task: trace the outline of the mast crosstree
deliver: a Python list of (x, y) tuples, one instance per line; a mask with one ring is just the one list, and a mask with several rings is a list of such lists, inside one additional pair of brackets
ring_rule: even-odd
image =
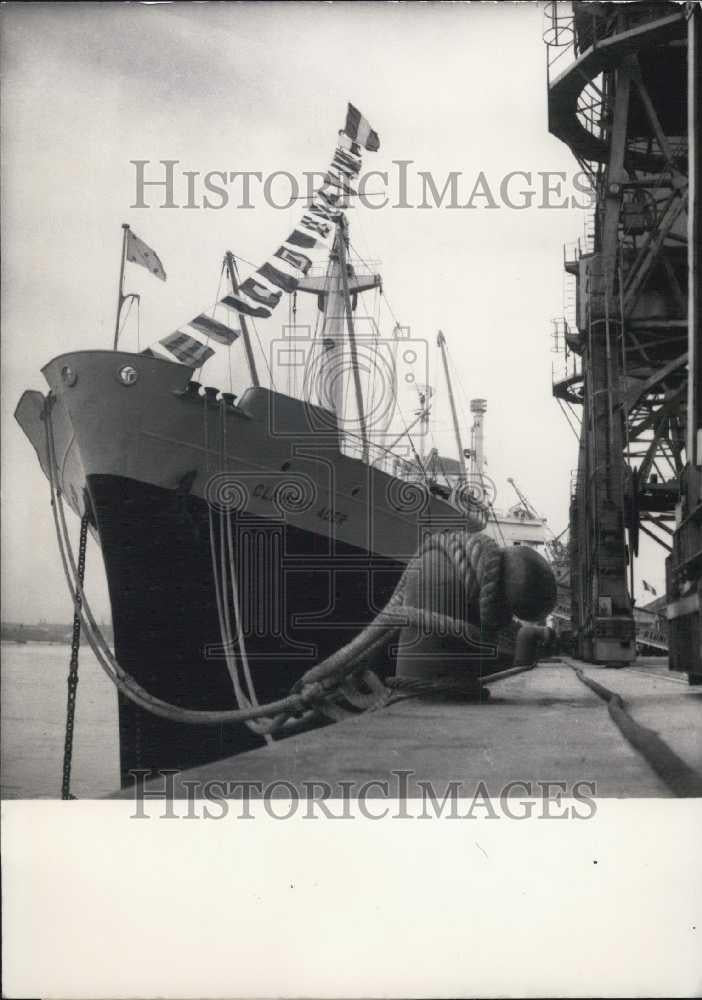
[(348, 259), (348, 222), (342, 214), (337, 224), (334, 241), (326, 274), (306, 276), (300, 280), (297, 290), (316, 295), (324, 317), (320, 339), (321, 352), (320, 387), (326, 404), (333, 408), (342, 433), (347, 425), (345, 389), (346, 377), (350, 369), (353, 380), (357, 418), (362, 442), (363, 460), (367, 462), (369, 457), (369, 439), (361, 381), (357, 339), (353, 318), (358, 294), (381, 286), (380, 274), (357, 275)]

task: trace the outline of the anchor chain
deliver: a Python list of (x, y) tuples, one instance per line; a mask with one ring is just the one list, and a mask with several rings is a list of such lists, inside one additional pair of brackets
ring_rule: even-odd
[(70, 791), (70, 786), (77, 687), (79, 680), (78, 672), (81, 625), (80, 605), (85, 569), (85, 560), (88, 525), (88, 516), (86, 512), (81, 519), (77, 572), (80, 586), (76, 588), (70, 662), (67, 683), (67, 700), (66, 721), (61, 798), (67, 800), (76, 798)]

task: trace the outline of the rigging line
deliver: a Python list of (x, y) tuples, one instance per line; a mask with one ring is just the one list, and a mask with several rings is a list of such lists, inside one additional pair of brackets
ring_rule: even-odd
[[(366, 407), (371, 414), (376, 406), (376, 395), (378, 384), (378, 376), (380, 369), (377, 360), (377, 351), (380, 347), (373, 341), (371, 329), (371, 337), (359, 336), (359, 355), (366, 340), (366, 349), (370, 348), (370, 356), (367, 361), (365, 392)], [(356, 323), (360, 319), (371, 321), (372, 319), (365, 310), (365, 303), (361, 298), (360, 302), (364, 305), (361, 312), (356, 311)], [(368, 428), (370, 437), (370, 424)]]
[(240, 261), (255, 269), (256, 271), (260, 265), (254, 263), (239, 255), (232, 252), (232, 256), (236, 261)]
[(537, 510), (529, 498), (524, 495), (524, 499), (520, 496), (520, 492), (517, 488), (516, 484), (513, 480), (511, 485), (519, 498), (522, 506), (527, 508), (527, 514), (531, 513), (531, 515), (542, 521), (546, 528), (555, 539), (557, 537), (548, 523), (548, 519), (543, 517), (539, 510)]
[(388, 310), (392, 318), (395, 327), (401, 327), (402, 325), (398, 319), (391, 305), (387, 294), (383, 291), (381, 295), (381, 299), (385, 306)]
[[(233, 391), (232, 353), (233, 344), (227, 344), (227, 351), (228, 382), (230, 394)], [(216, 299), (212, 310), (213, 316), (220, 301), (222, 284), (226, 268), (226, 262), (223, 258), (217, 289)]]
[(137, 301), (137, 351), (140, 353), (141, 350), (140, 345), (141, 329), (140, 308), (140, 297)]
[(570, 419), (567, 412), (563, 406), (560, 399), (559, 400), (556, 396), (556, 400), (571, 430), (578, 441), (580, 440), (579, 436)]
[[(221, 288), (222, 278), (225, 266), (223, 261), (217, 289), (217, 294), (211, 312), (212, 316), (214, 317), (217, 305), (221, 296)], [(210, 338), (209, 334), (205, 334), (205, 346), (209, 348), (210, 342)], [(231, 363), (229, 366), (229, 372), (230, 392), (231, 390)], [(203, 362), (199, 369), (195, 370), (201, 372), (206, 362)], [(228, 349), (229, 351), (232, 345), (228, 345)]]
[[(394, 383), (395, 377), (391, 345), (385, 343), (381, 337), (377, 322), (374, 317), (369, 317), (371, 343), (372, 343), (375, 376), (372, 396), (374, 412), (379, 411), (379, 418), (382, 426), (379, 427), (381, 434), (385, 434), (385, 409), (383, 402), (386, 392), (394, 392)], [(380, 364), (381, 351), (386, 352), (390, 347), (389, 363), (386, 370)], [(383, 375), (383, 371), (389, 371), (390, 385), (386, 385)]]
[(567, 407), (574, 419), (576, 426), (581, 426), (581, 420), (577, 413), (574, 409), (572, 405), (567, 401), (566, 402)]
[(139, 301), (139, 297), (134, 295), (129, 295), (129, 305), (121, 325), (119, 329), (118, 338), (119, 338), (124, 330), (130, 314), (135, 298)]
[[(319, 356), (321, 358), (325, 351), (324, 342), (324, 336), (328, 319), (327, 312), (331, 287), (331, 255), (333, 251), (333, 245), (328, 251), (324, 267), (323, 302), (323, 310), (316, 309), (315, 331), (313, 339), (322, 341), (318, 348), (321, 352)], [(323, 400), (319, 393), (317, 395), (317, 402), (323, 406)], [(343, 420), (343, 413), (337, 414), (337, 418)], [(310, 357), (309, 363), (312, 364), (317, 360)]]
[(254, 317), (250, 316), (248, 318), (252, 325), (263, 361), (269, 376), (270, 387), (275, 391), (277, 390), (271, 369), (268, 363), (268, 359), (264, 350)]
[[(351, 388), (354, 381), (353, 360), (351, 364), (346, 365), (346, 349), (349, 342), (346, 325), (347, 309), (352, 304), (352, 296), (347, 300), (343, 293), (343, 277), (337, 286), (337, 292), (343, 300), (343, 314), (339, 318), (341, 322), (341, 328), (339, 340), (341, 355), (342, 370), (341, 374), (343, 391), (342, 402), (343, 411), (340, 417), (345, 422), (349, 407), (348, 401), (352, 396)], [(337, 228), (338, 238), (344, 241), (344, 234)], [(339, 255), (338, 260), (338, 271), (341, 276), (341, 259)], [(351, 436), (355, 440), (359, 439), (357, 435), (351, 432)], [(328, 269), (325, 281), (329, 279), (330, 275)], [(346, 256), (347, 265), (350, 261), (348, 256)], [(350, 249), (350, 240), (347, 244), (347, 248)], [(348, 240), (348, 228), (345, 234)], [(335, 246), (331, 246), (332, 253)], [(361, 415), (357, 413), (357, 420)], [(354, 399), (354, 405), (358, 400)], [(357, 351), (356, 358), (358, 363)]]
[[(346, 383), (344, 387), (344, 409), (346, 413), (346, 398), (351, 396), (349, 385), (352, 377), (358, 392), (354, 399), (354, 403), (364, 409), (363, 404), (364, 393), (361, 384), (361, 377), (365, 374), (365, 398), (370, 405), (371, 382), (375, 365), (374, 358), (367, 363), (365, 373), (361, 368), (361, 363), (360, 349), (363, 344), (364, 337), (360, 338), (359, 348), (355, 347), (349, 334), (348, 342), (350, 350), (351, 364), (346, 373)], [(347, 230), (340, 238), (345, 241), (345, 247), (347, 251), (344, 255), (348, 265), (353, 269), (350, 241)], [(353, 304), (357, 307), (360, 293), (357, 292), (345, 305), (345, 311), (350, 308), (353, 312)], [(365, 301), (361, 300), (362, 304), (361, 311), (357, 318), (370, 319), (365, 309)], [(366, 422), (361, 409), (356, 418), (363, 424)], [(370, 434), (366, 434), (365, 448), (369, 447), (370, 441)], [(366, 460), (371, 464), (370, 455), (366, 455)], [(349, 324), (353, 321), (349, 312)], [(359, 393), (361, 399), (356, 398)]]
[[(324, 345), (324, 336), (327, 325), (327, 313), (329, 298), (331, 291), (331, 255), (333, 247), (329, 249), (325, 266), (323, 292), (323, 304), (324, 308), (322, 310), (316, 309), (316, 315), (314, 339), (319, 342), (316, 348), (319, 352), (320, 362), (326, 349)], [(324, 399), (318, 392), (317, 397), (317, 401), (320, 405), (324, 405)], [(337, 414), (337, 419), (343, 421), (344, 413)], [(343, 347), (343, 335), (339, 346)], [(343, 433), (341, 440), (343, 446)], [(309, 363), (313, 363), (312, 357)]]
[(439, 448), (437, 448), (437, 452), (436, 459), (438, 465), (441, 473), (444, 477), (447, 486), (451, 486), (449, 475), (446, 470), (444, 462), (444, 458), (441, 454)]
[[(401, 325), (393, 309), (388, 296), (381, 286), (377, 286), (376, 290), (379, 302), (382, 300), (390, 313), (395, 325), (399, 327)], [(366, 268), (369, 273), (373, 273), (373, 269), (367, 261), (360, 255), (357, 249), (350, 244), (351, 248), (362, 265)], [(378, 306), (378, 313), (379, 311), (379, 304)]]
[(197, 377), (198, 381), (202, 376), (202, 372), (207, 359), (201, 363), (201, 365), (193, 370), (193, 375)]
[(434, 473), (435, 479), (434, 481), (438, 480), (439, 475), (442, 475), (446, 480), (446, 484), (448, 487), (448, 480), (446, 476), (446, 471), (441, 460), (441, 453), (436, 441), (433, 431), (429, 430), (429, 434), (431, 438), (432, 448), (430, 453), (431, 457), (431, 471)]
[[(469, 403), (468, 395), (467, 394), (460, 375), (460, 370), (455, 361), (450, 346), (446, 343), (445, 348), (454, 381), (458, 386), (463, 399), (464, 406)], [(469, 422), (467, 417), (467, 413), (464, 408), (463, 416), (466, 426)]]
[[(452, 377), (454, 385), (457, 385), (462, 401), (459, 399), (459, 408), (464, 428), (470, 437), (472, 448), (472, 441), (473, 437), (472, 428), (472, 421), (469, 420), (466, 405), (468, 401), (467, 395), (460, 376), (460, 371), (454, 360), (451, 350), (447, 342), (445, 340), (444, 345), (449, 372)], [(464, 463), (465, 455), (458, 455), (459, 463)]]
[[(367, 239), (365, 230), (360, 213), (355, 220), (357, 224), (357, 229), (365, 246), (370, 250), (370, 244)], [(354, 248), (354, 251), (362, 262), (368, 267), (360, 253)], [(369, 258), (370, 254), (368, 254)]]
[(226, 263), (224, 259), (223, 259), (221, 267), (219, 279), (218, 281), (216, 297), (212, 309), (212, 313), (214, 314), (219, 303), (221, 296), (221, 290), (222, 282), (226, 267)]
[(364, 266), (370, 274), (374, 273), (374, 270), (368, 262), (360, 253), (354, 244), (352, 244), (349, 239), (349, 247), (350, 251), (354, 254), (358, 262)]
[(416, 462), (417, 467), (425, 484), (428, 485), (428, 475), (420, 456), (415, 446), (411, 433), (411, 429), (408, 424), (399, 401), (396, 401), (396, 406), (400, 416), (403, 425), (405, 429), (404, 435), (408, 440)]
[[(463, 399), (464, 406), (469, 406), (469, 398), (461, 377), (461, 370), (454, 359), (452, 351), (447, 341), (445, 345), (446, 354), (447, 354), (450, 367), (454, 380), (457, 384)], [(463, 413), (464, 419), (468, 423), (466, 411)]]
[[(352, 245), (349, 236), (349, 242), (350, 258), (352, 254), (354, 259), (357, 263), (360, 263), (370, 271), (372, 270), (368, 262), (353, 243)], [(370, 259), (370, 253), (366, 256)]]
[(492, 503), (488, 500), (486, 500), (487, 506), (489, 511), (492, 515), (493, 520), (497, 527), (498, 532), (502, 541), (503, 548), (507, 546), (506, 540), (504, 535), (494, 507)]
[[(222, 277), (225, 265), (223, 261), (217, 291), (217, 296), (211, 311), (213, 317), (220, 297), (221, 289)], [(201, 365), (194, 370), (194, 374), (199, 373), (200, 378), (205, 364), (208, 359), (205, 359)], [(210, 339), (209, 335), (206, 335), (205, 347), (209, 347)], [(231, 390), (231, 366), (230, 368), (230, 392)]]
[[(395, 410), (399, 415), (404, 431), (397, 440), (398, 442), (403, 437), (407, 437), (419, 471), (424, 483), (428, 485), (428, 476), (414, 442), (411, 431), (413, 425), (409, 424), (406, 418), (398, 395), (396, 393), (395, 402)], [(407, 464), (410, 464), (404, 459), (401, 460)]]
[[(379, 297), (383, 300), (391, 315), (396, 326), (401, 326), (401, 325), (390, 303), (388, 296), (383, 290), (381, 293), (379, 288), (378, 290), (380, 294)], [(368, 269), (369, 273), (373, 273), (372, 269), (366, 261), (352, 244), (349, 244), (351, 248), (356, 255), (359, 261)]]

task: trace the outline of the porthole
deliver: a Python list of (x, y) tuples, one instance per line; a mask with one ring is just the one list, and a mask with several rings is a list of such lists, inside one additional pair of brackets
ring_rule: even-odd
[(67, 386), (71, 387), (75, 385), (77, 381), (77, 375), (71, 367), (66, 365), (61, 368), (61, 376), (63, 381)]
[(125, 365), (118, 370), (118, 378), (121, 383), (126, 386), (131, 386), (135, 384), (138, 379), (138, 373), (135, 367), (131, 365)]

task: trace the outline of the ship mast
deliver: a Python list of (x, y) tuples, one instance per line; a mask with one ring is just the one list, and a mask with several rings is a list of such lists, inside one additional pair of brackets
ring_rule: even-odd
[(117, 351), (120, 330), (119, 329), (122, 307), (125, 300), (123, 289), (127, 239), (127, 235), (129, 228), (129, 224), (122, 224), (122, 231), (123, 229), (118, 290), (116, 315), (114, 335), (113, 350)]
[(364, 411), (364, 407), (353, 319), (353, 312), (349, 289), (349, 277), (346, 251), (347, 247), (348, 235), (346, 221), (342, 214), (337, 227), (336, 237), (344, 298), (345, 311), (349, 343), (358, 417), (362, 442), (362, 460), (367, 463), (369, 456), (369, 444)]
[[(257, 371), (249, 334), (247, 322), (244, 314), (240, 312), (239, 317), (247, 361), (251, 379), (254, 387), (259, 387), (260, 383)], [(237, 295), (239, 287), (235, 259), (231, 251), (227, 251), (225, 258), (226, 265), (232, 288), (233, 295)]]
[(461, 437), (453, 390), (446, 353), (446, 342), (442, 330), (438, 332), (437, 343), (441, 350), (441, 354), (447, 385), (455, 438), (459, 460), (462, 472), (462, 477), (465, 481), (466, 475), (466, 470), (465, 457)]
[(362, 459), (367, 462), (369, 457), (369, 440), (361, 382), (357, 342), (353, 318), (356, 297), (359, 293), (381, 286), (380, 274), (356, 275), (348, 259), (348, 224), (343, 214), (336, 225), (335, 237), (326, 274), (322, 276), (311, 275), (300, 279), (298, 291), (316, 295), (324, 316), (320, 339), (323, 365), (321, 383), (324, 394), (334, 398), (324, 398), (319, 401), (331, 407), (336, 414), (339, 430), (343, 436), (346, 420), (346, 407), (344, 390), (345, 362), (345, 346), (348, 344), (362, 447)]
[(475, 398), (470, 401), (470, 410), (473, 415), (473, 421), (471, 429), (471, 475), (482, 485), (483, 481), (485, 463), (484, 440), (484, 429), (483, 422), (487, 407), (487, 401), (483, 398)]

